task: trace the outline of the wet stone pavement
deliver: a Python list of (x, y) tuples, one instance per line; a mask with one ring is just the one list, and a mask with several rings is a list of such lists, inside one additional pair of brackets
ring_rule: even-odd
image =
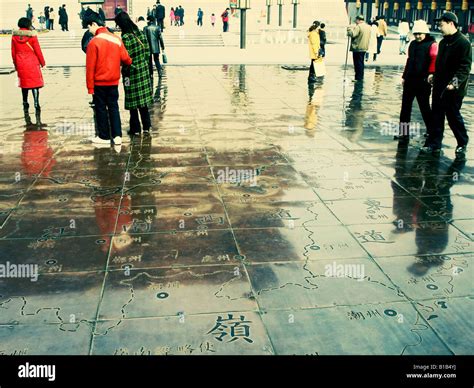
[[(41, 90), (42, 126), (26, 125), (14, 74), (0, 76), (4, 99), (1, 104), (0, 237), (0, 265), (38, 265), (38, 278), (0, 277), (0, 354), (418, 354), (473, 354), (474, 295), (473, 287), (474, 243), (473, 206), (474, 154), (471, 149), (465, 160), (454, 160), (455, 141), (448, 127), (442, 157), (420, 155), (416, 147), (423, 141), (423, 123), (415, 103), (412, 122), (419, 131), (408, 147), (394, 143), (390, 130), (397, 121), (401, 97), (400, 68), (369, 68), (363, 86), (344, 81), (341, 67), (329, 67), (326, 79), (308, 89), (305, 72), (284, 70), (277, 66), (168, 66), (164, 79), (155, 88), (155, 101), (152, 112), (153, 133), (118, 147), (96, 148), (83, 140), (94, 130), (84, 83), (84, 68), (46, 68), (44, 75), (47, 86)], [(467, 123), (474, 122), (473, 93), (465, 99), (463, 114)], [(128, 111), (121, 111), (124, 133), (128, 127)]]

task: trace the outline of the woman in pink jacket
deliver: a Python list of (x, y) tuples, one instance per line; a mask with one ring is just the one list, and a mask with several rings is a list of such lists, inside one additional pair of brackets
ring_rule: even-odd
[(32, 91), (37, 120), (39, 122), (40, 111), (39, 98), (39, 88), (43, 87), (44, 83), (42, 75), (41, 68), (45, 66), (45, 61), (41, 50), (39, 44), (36, 31), (31, 30), (32, 25), (30, 20), (26, 18), (20, 18), (18, 24), (19, 30), (13, 31), (11, 50), (13, 62), (19, 78), (19, 86), (22, 90), (24, 111), (25, 117), (29, 117), (28, 90)]

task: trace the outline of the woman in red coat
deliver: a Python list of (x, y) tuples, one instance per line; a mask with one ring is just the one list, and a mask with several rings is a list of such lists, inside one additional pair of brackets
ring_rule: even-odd
[(38, 125), (40, 122), (39, 88), (43, 87), (44, 83), (42, 75), (41, 68), (45, 66), (45, 61), (38, 42), (36, 31), (31, 30), (31, 20), (24, 18), (20, 18), (18, 24), (19, 29), (13, 32), (11, 49), (13, 62), (19, 78), (19, 86), (22, 90), (25, 118), (29, 118), (28, 90), (32, 90), (37, 121)]

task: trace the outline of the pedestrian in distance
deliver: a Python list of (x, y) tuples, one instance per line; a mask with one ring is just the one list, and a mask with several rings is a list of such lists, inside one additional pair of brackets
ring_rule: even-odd
[(26, 11), (26, 18), (30, 20), (31, 22), (33, 19), (33, 10), (30, 4), (29, 3)]
[(416, 97), (428, 134), (432, 125), (432, 113), (430, 105), (431, 86), (428, 81), (428, 77), (434, 74), (436, 58), (438, 53), (438, 46), (434, 38), (430, 35), (430, 31), (427, 23), (423, 20), (416, 20), (413, 27), (413, 32), (415, 39), (410, 44), (408, 50), (408, 56), (402, 78), (403, 91), (402, 100), (402, 105), (400, 115), (399, 134), (394, 136), (394, 139), (404, 142), (408, 142), (413, 133), (410, 127), (412, 107)]
[(399, 41), (400, 41), (399, 52), (400, 55), (405, 55), (406, 53), (406, 48), (410, 40), (409, 36), (410, 30), (410, 28), (406, 18), (402, 18), (400, 22), (398, 27)]
[[(150, 51), (148, 41), (144, 33), (135, 25), (126, 12), (123, 12), (116, 16), (115, 21), (120, 28), (122, 33), (122, 41), (134, 64), (124, 71), (125, 109), (130, 111), (130, 125), (129, 136), (140, 135), (142, 125), (144, 134), (149, 134), (151, 129), (151, 121), (148, 107), (153, 104), (153, 95), (149, 69)], [(157, 31), (161, 31), (160, 27), (153, 24), (153, 28)], [(139, 115), (141, 119), (141, 125), (140, 123)]]
[(55, 13), (53, 8), (50, 8), (49, 11), (49, 18), (50, 30), (54, 30), (54, 22), (56, 18), (56, 13)]
[(320, 26), (319, 30), (320, 42), (320, 53), (321, 57), (325, 58), (325, 46), (327, 42), (326, 34), (325, 29), (325, 23), (321, 23)]
[(19, 30), (14, 30), (11, 42), (11, 52), (13, 63), (19, 79), (19, 86), (22, 90), (23, 106), (25, 118), (29, 119), (29, 107), (28, 98), (29, 90), (31, 90), (33, 95), (36, 118), (37, 118), (37, 124), (40, 124), (40, 114), (41, 110), (39, 102), (39, 89), (44, 86), (44, 82), (41, 69), (46, 65), (37, 37), (37, 32), (32, 30), (32, 24), (30, 18), (19, 18), (18, 24)]
[(466, 97), (472, 62), (472, 52), (471, 43), (458, 29), (459, 22), (457, 16), (451, 12), (445, 12), (440, 18), (436, 20), (443, 37), (439, 44), (439, 49), (436, 61), (434, 75), (429, 75), (428, 80), (433, 86), (432, 104), (433, 118), (433, 124), (421, 152), (440, 153), (444, 131), (445, 117), (457, 141), (455, 156), (464, 159), (469, 139), (463, 118), (460, 112), (465, 95)]
[(156, 14), (155, 16), (157, 25), (160, 27), (161, 31), (162, 33), (164, 29), (165, 10), (165, 8), (160, 2), (160, 0), (157, 0), (156, 9)]
[(110, 145), (112, 139), (115, 145), (122, 145), (122, 133), (120, 115), (118, 103), (119, 94), (118, 89), (121, 65), (130, 66), (132, 61), (121, 39), (112, 33), (105, 27), (98, 14), (91, 10), (85, 16), (85, 23), (88, 27), (90, 33), (94, 36), (87, 45), (86, 58), (86, 80), (88, 93), (93, 95), (93, 101), (95, 109), (98, 136), (91, 139), (94, 144), (106, 144)]
[(62, 31), (68, 31), (68, 15), (66, 10), (66, 6), (64, 3), (60, 9), (59, 20), (59, 24), (61, 25)]
[(214, 13), (212, 13), (211, 18), (211, 24), (213, 28), (215, 26), (216, 18), (216, 17)]
[(179, 7), (179, 13), (180, 17), (179, 21), (181, 27), (182, 26), (184, 25), (184, 12), (185, 14), (184, 7), (183, 9), (181, 5)]
[(47, 29), (49, 30), (50, 28), (50, 20), (49, 22), (50, 14), (50, 8), (49, 6), (45, 6), (44, 9), (45, 22), (46, 28)]
[(203, 11), (199, 7), (197, 14), (197, 25), (202, 27), (203, 23), (202, 24), (203, 15)]
[(347, 29), (347, 34), (351, 39), (350, 51), (352, 51), (353, 57), (353, 61), (355, 73), (355, 81), (362, 81), (364, 77), (364, 61), (365, 53), (367, 52), (369, 44), (371, 32), (371, 27), (366, 23), (363, 15), (357, 15), (355, 23), (357, 24), (354, 26), (349, 26)]
[(42, 31), (45, 27), (45, 17), (43, 13), (44, 12), (40, 12), (39, 21), (40, 25), (40, 29), (42, 29)]
[(308, 30), (308, 37), (309, 49), (310, 57), (311, 61), (309, 70), (308, 83), (313, 83), (317, 81), (317, 75), (314, 67), (316, 62), (322, 62), (322, 58), (320, 48), (321, 46), (319, 29), (320, 27), (320, 22), (315, 20)]
[(365, 61), (368, 62), (370, 55), (372, 55), (372, 59), (375, 63), (377, 56), (377, 48), (379, 32), (378, 31), (378, 22), (376, 21), (372, 21), (371, 24), (371, 32), (369, 42), (368, 50), (365, 55)]
[(149, 65), (149, 70), (152, 79), (153, 77), (153, 60), (154, 62), (160, 79), (162, 76), (162, 67), (160, 63), (159, 56), (160, 52), (165, 50), (165, 47), (163, 39), (162, 34), (159, 28), (155, 25), (153, 17), (148, 17), (148, 25), (146, 26), (144, 31), (147, 39), (150, 50)]
[(175, 12), (173, 7), (172, 6), (170, 13), (170, 26), (174, 26), (173, 25), (175, 22)]
[(221, 18), (223, 23), (223, 32), (228, 32), (229, 26), (229, 8), (226, 8), (224, 12), (221, 14)]
[(379, 16), (375, 18), (378, 23), (379, 34), (377, 40), (377, 52), (378, 56), (381, 52), (381, 49), (383, 41), (386, 37), (388, 32), (388, 28), (387, 24), (385, 20), (385, 16)]
[(102, 8), (100, 7), (99, 6), (98, 13), (100, 19), (103, 23), (105, 26), (106, 18), (105, 14)]

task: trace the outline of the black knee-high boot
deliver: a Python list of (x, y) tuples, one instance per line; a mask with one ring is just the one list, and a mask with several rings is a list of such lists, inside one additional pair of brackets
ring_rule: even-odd
[(24, 112), (25, 114), (28, 113), (29, 108), (28, 99), (28, 89), (26, 89), (22, 88), (22, 92), (23, 106)]
[(37, 125), (41, 125), (41, 108), (39, 102), (39, 90), (37, 87), (36, 89), (32, 89), (32, 94), (33, 94), (35, 110), (36, 122)]

